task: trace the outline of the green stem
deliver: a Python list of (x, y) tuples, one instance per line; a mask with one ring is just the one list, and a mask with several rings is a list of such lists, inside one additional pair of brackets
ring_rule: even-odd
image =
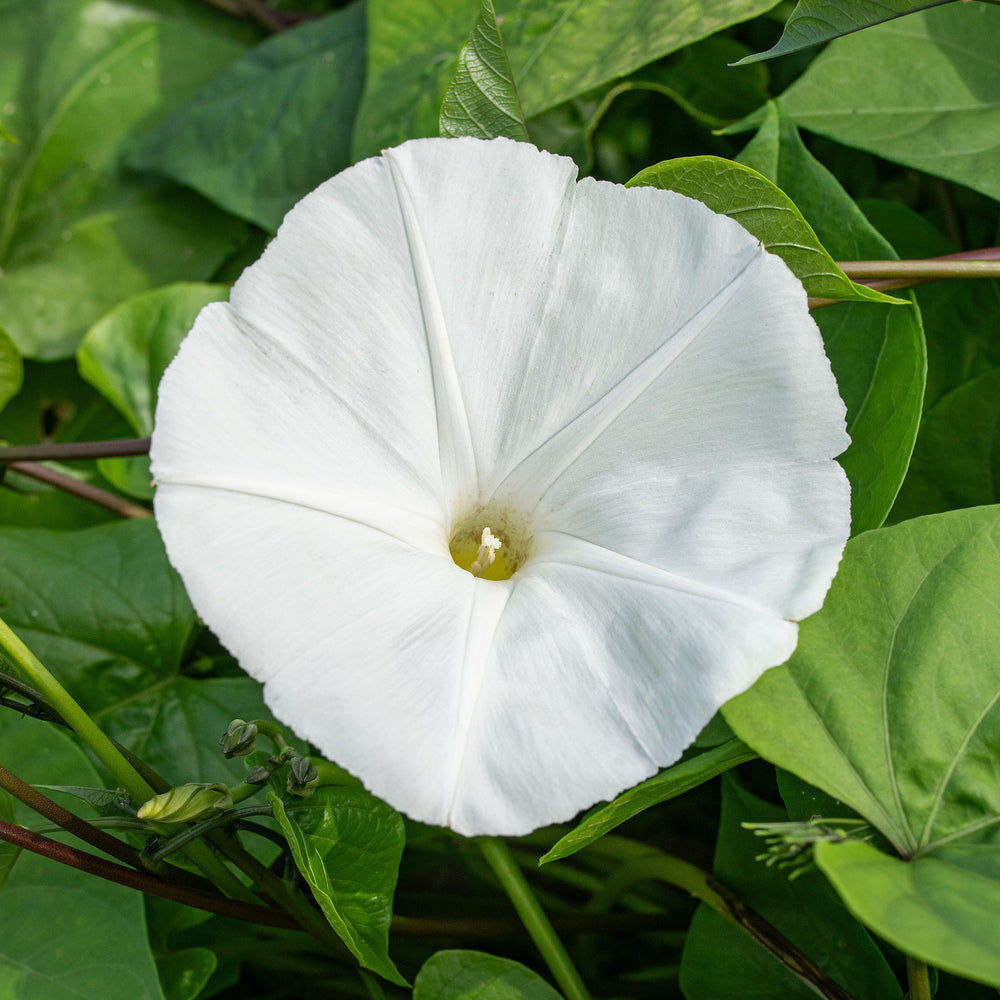
[(219, 827), (226, 826), (244, 817), (258, 815), (271, 815), (271, 806), (251, 806), (228, 810), (213, 819), (197, 824), (193, 824), (186, 829), (162, 843), (154, 850), (148, 852), (148, 859), (153, 863), (158, 863), (171, 854), (185, 847)]
[(299, 890), (289, 885), (245, 850), (236, 838), (228, 836), (223, 830), (212, 830), (207, 835), (207, 839), (235, 865), (249, 877), (258, 890), (293, 918), (301, 928), (337, 955), (352, 962), (356, 961), (324, 916)]
[(589, 993), (547, 916), (542, 909), (505, 842), (499, 838), (478, 838), (477, 842), (486, 861), (503, 888), (567, 1000), (589, 1000)]
[[(126, 758), (116, 746), (2, 619), (0, 619), (0, 646), (26, 678), (76, 733), (136, 803), (143, 803), (155, 795), (154, 789)], [(242, 883), (203, 843), (189, 845), (188, 856), (219, 889), (238, 899), (253, 902), (253, 896)]]
[(849, 261), (840, 263), (844, 272), (853, 279), (918, 279), (981, 278), (1000, 278), (1000, 260), (939, 260), (922, 260)]
[(81, 738), (99, 760), (136, 802), (144, 802), (155, 794), (154, 790), (133, 768), (104, 733), (2, 619), (0, 619), (0, 645), (26, 678)]
[(909, 1000), (931, 1000), (932, 994), (930, 987), (929, 967), (922, 961), (912, 956), (906, 955), (906, 962), (909, 991)]

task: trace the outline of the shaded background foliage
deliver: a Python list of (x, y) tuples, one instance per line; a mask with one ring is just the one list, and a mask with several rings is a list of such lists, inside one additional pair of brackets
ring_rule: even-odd
[[(177, 0), (0, 0), (0, 439), (9, 444), (66, 443), (149, 434), (158, 380), (201, 305), (221, 298), (301, 196), (346, 165), (410, 137), (447, 133), (512, 135), (574, 158), (583, 174), (680, 190), (734, 216), (788, 261), (812, 295), (852, 300), (816, 312), (848, 410), (854, 535), (825, 609), (804, 625), (796, 656), (726, 707), (679, 764), (572, 824), (511, 845), (595, 997), (790, 997), (816, 994), (758, 942), (683, 891), (672, 857), (707, 868), (859, 1000), (903, 996), (907, 953), (943, 971), (930, 978), (939, 998), (987, 996), (1000, 984), (1000, 800), (1000, 697), (996, 597), (1000, 590), (1000, 284), (966, 279), (917, 287), (893, 305), (850, 283), (833, 261), (929, 257), (1000, 243), (1000, 10), (995, 3), (831, 0), (498, 0), (424, 0), (260, 2)], [(298, 931), (248, 925), (117, 887), (0, 843), (0, 996), (158, 998), (353, 996), (439, 998), (551, 1000), (556, 991), (476, 844), (405, 820), (348, 782), (298, 800), (274, 777), (268, 788), (277, 818), (243, 839), (288, 885), (309, 886), (346, 949), (324, 948)], [(241, 781), (245, 764), (223, 759), (214, 741), (234, 717), (267, 719), (258, 689), (198, 623), (150, 520), (129, 521), (10, 468), (0, 491), (0, 614), (100, 725), (172, 783)], [(0, 716), (0, 763), (83, 814), (123, 820), (111, 780), (63, 730), (9, 711)], [(754, 860), (765, 847), (742, 823), (806, 822), (812, 815), (869, 822), (871, 842), (831, 837), (801, 855), (815, 863), (798, 878)], [(148, 506), (149, 464), (140, 456), (49, 464), (72, 478)], [(0, 789), (0, 819), (38, 827), (40, 818)]]

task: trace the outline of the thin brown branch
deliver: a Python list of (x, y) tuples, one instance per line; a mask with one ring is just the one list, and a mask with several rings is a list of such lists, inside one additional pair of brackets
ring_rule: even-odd
[(7, 467), (12, 470), (50, 485), (109, 510), (125, 518), (149, 518), (153, 516), (152, 512), (146, 508), (111, 493), (35, 462), (12, 462)]
[(218, 894), (176, 884), (152, 874), (136, 871), (68, 846), (0, 819), (0, 839), (48, 858), (116, 883), (200, 909), (247, 922), (298, 930), (298, 924), (289, 914), (263, 906), (240, 902)]
[(109, 457), (124, 457), (148, 454), (150, 446), (150, 437), (100, 441), (52, 443), (0, 447), (0, 465), (18, 461), (35, 461), (89, 459)]
[[(91, 846), (141, 871), (149, 871), (139, 851), (69, 811), (0, 765), (0, 786), (42, 816)], [(160, 865), (158, 874), (177, 883), (204, 890), (210, 890), (210, 884), (173, 865)]]

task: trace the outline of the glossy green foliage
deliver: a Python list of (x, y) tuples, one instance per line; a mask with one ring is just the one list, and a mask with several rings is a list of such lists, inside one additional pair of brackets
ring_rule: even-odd
[(825, 42), (904, 15), (955, 0), (842, 0), (832, 3), (828, 0), (800, 0), (784, 26), (780, 39), (769, 50), (744, 58), (743, 64), (772, 58)]
[(4, 558), (0, 566), (0, 591), (4, 596), (4, 620), (74, 695), (116, 737), (172, 781), (214, 781), (226, 775), (243, 776), (239, 760), (224, 762), (211, 734), (223, 733), (231, 717), (256, 718), (266, 716), (258, 685), (243, 676), (195, 680), (199, 665), (189, 654), (200, 628), (180, 581), (169, 566), (155, 525), (150, 520), (114, 523), (74, 533), (6, 528), (0, 530)]
[(18, 136), (18, 144), (0, 143), (0, 264), (4, 272), (0, 298), (3, 326), (25, 356), (47, 360), (71, 356), (87, 326), (123, 298), (167, 281), (206, 279), (245, 236), (243, 226), (194, 194), (126, 171), (121, 158), (130, 138), (189, 96), (242, 51), (238, 44), (184, 21), (158, 16), (146, 8), (115, 0), (6, 0), (0, 7), (0, 32), (5, 54), (0, 75), (0, 99), (8, 128)]
[(413, 1000), (560, 1000), (560, 996), (548, 983), (522, 964), (481, 952), (452, 950), (436, 952), (424, 965), (414, 983)]
[(527, 131), (498, 24), (492, 0), (482, 0), (481, 10), (466, 44), (461, 51), (455, 75), (443, 99), (439, 122), (440, 135), (452, 137), (464, 135), (487, 139), (503, 136), (517, 140), (528, 140)]
[(829, 843), (817, 845), (816, 862), (850, 910), (883, 939), (935, 966), (992, 986), (1000, 986), (1000, 958), (994, 917), (1000, 905), (1000, 871), (994, 851), (988, 856), (970, 845), (945, 847), (909, 861), (893, 858), (863, 843)]
[[(101, 997), (110, 1000), (165, 1000), (148, 940), (141, 895), (128, 888), (102, 881), (24, 850), (3, 887), (0, 909), (0, 996), (10, 1000), (77, 1000), (81, 997)], [(28, 783), (56, 782), (98, 784), (101, 778), (72, 736), (34, 719), (20, 719), (7, 712), (0, 727), (0, 759), (6, 768)], [(20, 824), (34, 823), (38, 815), (18, 803), (14, 812)]]
[[(496, 6), (515, 83), (525, 115), (531, 117), (739, 21), (745, 20), (773, 5), (769, 0), (670, 0), (666, 4), (650, 0), (569, 2), (501, 0)], [(354, 136), (353, 157), (357, 160), (410, 137), (438, 134), (440, 105), (457, 66), (455, 58), (479, 12), (479, 0), (441, 4), (431, 0), (377, 0), (369, 5), (369, 50), (366, 84)]]
[[(926, 370), (926, 356), (919, 311), (914, 307), (845, 303), (819, 310), (815, 313), (848, 414), (848, 428), (853, 443), (840, 459), (852, 482), (852, 530), (855, 534), (879, 526), (887, 516), (906, 473), (920, 418)], [(876, 232), (833, 176), (811, 156), (788, 121), (772, 106), (760, 131), (740, 155), (740, 161), (758, 170), (781, 187), (794, 201), (833, 257), (842, 260), (894, 258), (892, 247)]]
[(755, 758), (756, 754), (737, 739), (729, 739), (724, 743), (688, 758), (662, 771), (654, 777), (621, 794), (612, 802), (592, 810), (572, 831), (564, 836), (543, 857), (540, 863), (558, 860), (571, 855), (645, 810), (684, 793), (742, 763)]
[[(11, 443), (31, 445), (47, 442), (65, 443), (126, 437), (131, 433), (127, 422), (103, 397), (79, 378), (74, 363), (66, 361), (46, 364), (27, 362), (24, 367), (24, 380), (21, 390), (0, 413), (0, 439)], [(103, 509), (37, 480), (8, 469), (4, 477), (5, 488), (0, 493), (0, 525), (57, 526), (64, 528), (79, 528), (110, 520), (114, 515)], [(106, 485), (95, 461), (91, 460), (55, 466), (59, 470), (94, 485)]]
[(360, 788), (322, 787), (309, 798), (285, 803), (272, 792), (267, 796), (301, 874), (306, 879), (327, 920), (360, 963), (399, 985), (407, 985), (388, 956), (388, 933), (399, 862), (405, 839), (401, 816)]
[[(994, 653), (1000, 634), (994, 603), (1000, 579), (1000, 507), (983, 507), (920, 518), (852, 540), (823, 610), (802, 625), (799, 647), (788, 664), (768, 672), (752, 690), (729, 703), (724, 714), (737, 733), (760, 753), (849, 805), (879, 830), (903, 858), (934, 861), (923, 866), (954, 898), (953, 916), (967, 926), (981, 920), (973, 884), (991, 897), (1000, 878), (1000, 791), (992, 777), (1000, 728), (997, 694), (1000, 678)], [(1000, 953), (995, 923), (968, 940), (970, 950), (945, 961), (944, 949), (929, 952), (924, 925), (914, 917), (911, 937), (905, 921), (895, 925), (893, 941), (904, 950), (972, 978), (1000, 982), (984, 957)], [(891, 883), (904, 878), (874, 859)], [(873, 911), (854, 906), (864, 920)], [(871, 893), (870, 907), (877, 907), (878, 892)]]
[[(788, 871), (758, 862), (764, 844), (743, 823), (781, 822), (788, 818), (784, 810), (754, 796), (732, 780), (724, 780), (719, 832), (713, 873), (725, 884), (738, 891), (740, 898), (774, 925), (833, 979), (858, 1000), (899, 1000), (902, 994), (888, 963), (865, 930), (846, 911), (820, 873), (814, 870), (790, 879)], [(817, 994), (790, 970), (739, 929), (702, 904), (697, 911), (686, 942), (681, 969), (681, 983), (687, 1000), (726, 1000), (737, 996), (747, 1000), (770, 1000), (775, 997), (808, 1000)]]
[(996, 39), (1000, 26), (1000, 7), (978, 3), (950, 3), (834, 41), (780, 98), (782, 107), (798, 125), (927, 173), (948, 178), (995, 198), (1000, 196), (1000, 84), (996, 72)]
[(646, 169), (630, 180), (628, 186), (648, 186), (675, 191), (701, 201), (717, 212), (730, 216), (763, 242), (767, 249), (782, 258), (802, 283), (808, 294), (815, 297), (859, 301), (899, 302), (892, 297), (852, 282), (823, 247), (813, 230), (788, 195), (756, 170), (736, 162), (707, 156), (677, 158)]
[(199, 191), (226, 210), (273, 232), (297, 200), (348, 164), (351, 133), (364, 79), (365, 21), (362, 5), (358, 1), (316, 21), (307, 21), (262, 43), (239, 58), (152, 130), (133, 142), (127, 158), (129, 165), (168, 176)]
[(19, 392), (23, 383), (23, 364), (20, 353), (11, 338), (0, 328), (0, 411), (9, 400)]

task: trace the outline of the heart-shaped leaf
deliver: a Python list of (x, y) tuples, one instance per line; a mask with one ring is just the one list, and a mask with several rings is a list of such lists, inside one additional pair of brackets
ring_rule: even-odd
[[(851, 540), (823, 610), (802, 624), (798, 649), (787, 664), (767, 672), (750, 691), (728, 703), (723, 712), (737, 734), (763, 755), (851, 806), (884, 834), (907, 863), (864, 849), (834, 845), (817, 854), (855, 912), (905, 951), (970, 978), (1000, 984), (1000, 931), (995, 920), (983, 920), (982, 899), (1000, 899), (1000, 785), (996, 780), (996, 748), (1000, 741), (1000, 624), (996, 596), (1000, 591), (1000, 507), (994, 506), (930, 515)], [(951, 947), (949, 935), (935, 934), (929, 921), (936, 906), (939, 920), (975, 930), (961, 949)]]

